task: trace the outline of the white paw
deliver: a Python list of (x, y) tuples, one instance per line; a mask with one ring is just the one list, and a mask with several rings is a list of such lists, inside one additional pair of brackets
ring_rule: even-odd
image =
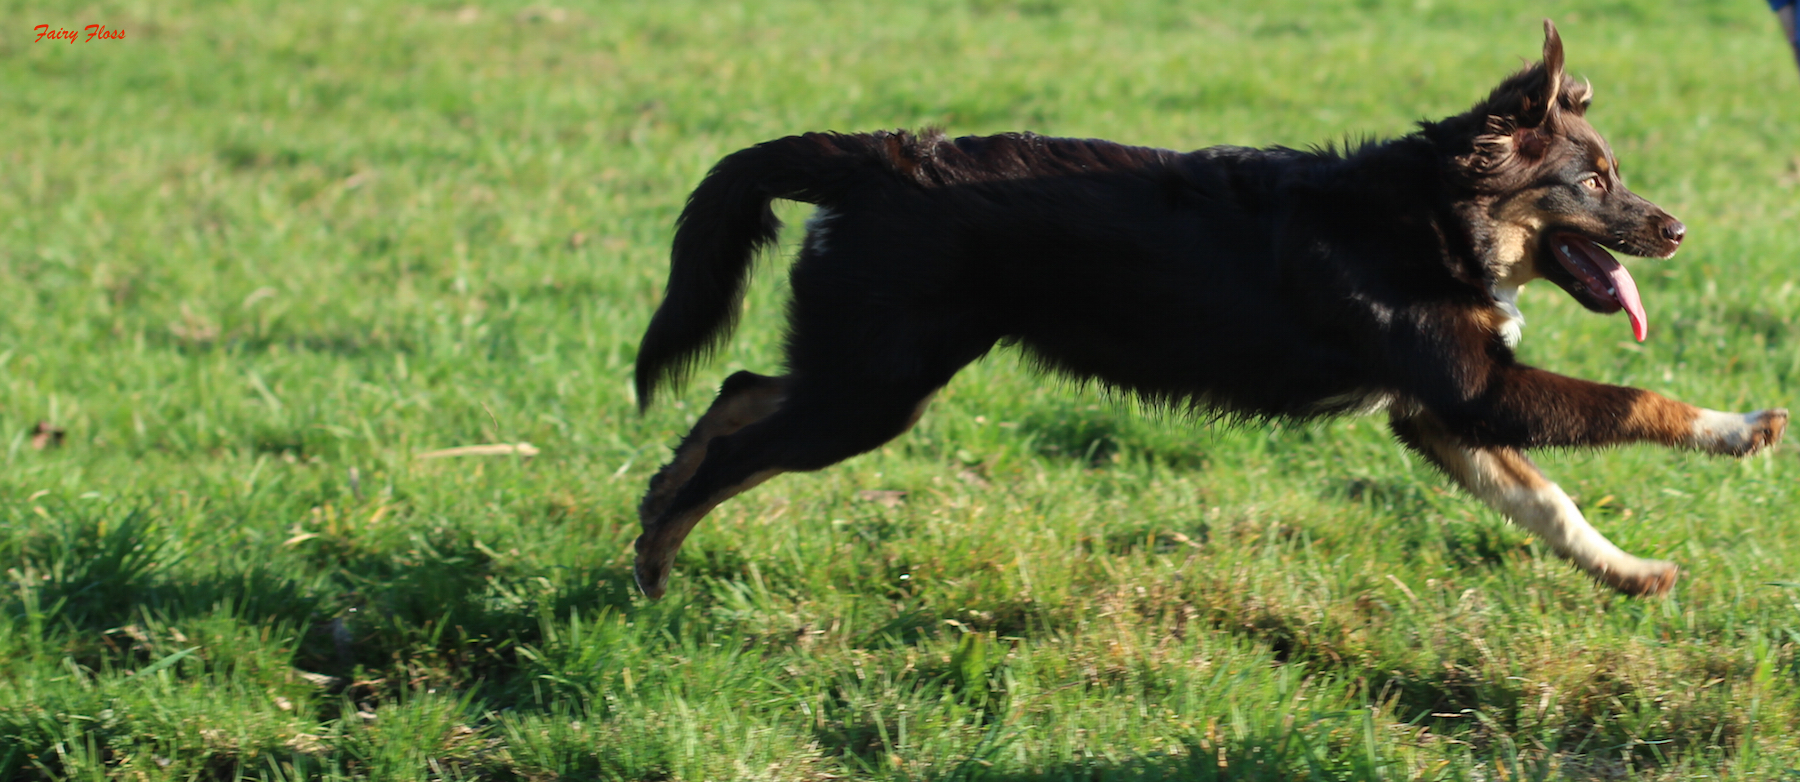
[(1693, 437), (1697, 447), (1717, 454), (1739, 456), (1749, 455), (1780, 442), (1789, 418), (1787, 410), (1778, 408), (1743, 414), (1703, 410), (1694, 422)]

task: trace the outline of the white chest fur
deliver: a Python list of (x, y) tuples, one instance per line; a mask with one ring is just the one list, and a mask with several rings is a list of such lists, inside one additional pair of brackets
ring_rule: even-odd
[(1496, 285), (1491, 290), (1502, 317), (1497, 326), (1498, 332), (1505, 344), (1510, 348), (1516, 348), (1522, 338), (1522, 331), (1525, 320), (1517, 305), (1517, 300), (1520, 289), (1519, 285)]

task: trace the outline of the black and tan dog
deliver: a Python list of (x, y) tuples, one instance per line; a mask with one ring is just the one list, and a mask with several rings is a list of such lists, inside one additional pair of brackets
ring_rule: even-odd
[(785, 376), (736, 373), (658, 475), (641, 505), (635, 576), (646, 595), (660, 597), (681, 542), (712, 507), (781, 472), (819, 469), (886, 443), (916, 422), (936, 389), (999, 342), (1015, 343), (1050, 370), (1099, 381), (1152, 401), (1241, 416), (1297, 418), (1386, 409), (1397, 438), (1598, 580), (1630, 595), (1669, 590), (1678, 568), (1622, 552), (1588, 524), (1570, 498), (1531, 464), (1525, 449), (1647, 441), (1729, 455), (1746, 455), (1778, 442), (1788, 421), (1785, 409), (1743, 414), (1709, 411), (1646, 391), (1563, 377), (1516, 362), (1519, 286), (1543, 277), (1595, 312), (1626, 312), (1640, 341), (1647, 319), (1631, 277), (1603, 247), (1634, 256), (1669, 257), (1684, 239), (1683, 223), (1626, 189), (1615, 156), (1585, 118), (1592, 89), (1564, 74), (1561, 39), (1547, 21), (1543, 60), (1506, 79), (1475, 108), (1394, 140), (1342, 152), (1216, 147), (1187, 153), (1017, 134), (953, 139), (931, 133), (807, 134), (763, 143), (725, 157), (697, 187), (679, 220), (667, 293), (642, 342), (635, 375), (640, 405), (649, 405), (660, 382), (679, 380), (730, 332), (754, 254), (780, 228), (768, 205), (776, 197), (818, 204), (793, 272)]

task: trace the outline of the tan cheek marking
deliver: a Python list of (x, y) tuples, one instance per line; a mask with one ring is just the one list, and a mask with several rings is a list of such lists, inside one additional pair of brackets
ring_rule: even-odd
[(1490, 270), (1495, 281), (1515, 288), (1540, 277), (1535, 256), (1538, 244), (1537, 240), (1546, 223), (1545, 215), (1529, 204), (1539, 195), (1535, 190), (1511, 198), (1498, 210), (1494, 262)]
[(1491, 269), (1496, 280), (1510, 284), (1516, 282), (1512, 279), (1521, 271), (1521, 267), (1529, 267), (1534, 264), (1525, 263), (1529, 254), (1529, 237), (1534, 233), (1518, 227), (1507, 225), (1497, 231), (1497, 240), (1495, 244), (1495, 268)]

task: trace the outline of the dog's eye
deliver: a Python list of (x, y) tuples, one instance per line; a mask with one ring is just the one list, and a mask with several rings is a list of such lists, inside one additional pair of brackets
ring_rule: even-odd
[(1581, 184), (1588, 189), (1597, 192), (1604, 192), (1606, 188), (1603, 180), (1598, 175), (1591, 175), (1580, 180)]

